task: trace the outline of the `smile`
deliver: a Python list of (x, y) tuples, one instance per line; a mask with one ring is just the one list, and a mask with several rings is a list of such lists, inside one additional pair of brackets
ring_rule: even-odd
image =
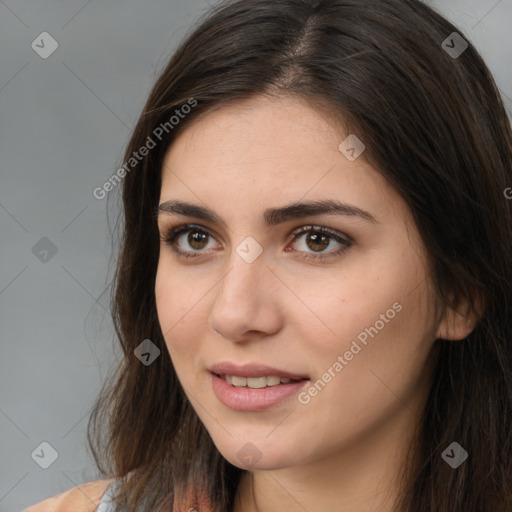
[[(263, 389), (261, 388), (276, 386), (280, 384), (286, 384), (292, 381), (292, 379), (286, 377), (272, 376), (250, 377), (248, 378), (239, 376), (229, 375), (224, 374), (219, 376), (224, 379), (227, 383), (235, 387), (248, 387), (254, 389)], [(298, 380), (294, 380), (296, 382)]]
[(271, 407), (294, 395), (298, 394), (310, 379), (293, 380), (287, 377), (270, 376), (252, 377), (245, 377), (223, 374), (210, 373), (213, 392), (220, 402), (230, 409), (237, 411), (260, 411)]

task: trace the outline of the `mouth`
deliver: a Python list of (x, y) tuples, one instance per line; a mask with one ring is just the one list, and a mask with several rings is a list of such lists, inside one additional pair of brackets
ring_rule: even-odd
[(309, 380), (309, 376), (305, 374), (293, 373), (279, 368), (257, 363), (250, 363), (242, 365), (238, 365), (230, 362), (219, 362), (210, 367), (209, 371), (215, 375), (225, 380), (230, 384), (237, 387), (242, 387), (247, 386), (256, 389), (268, 386), (275, 386), (281, 384), (285, 384), (294, 381)]
[(213, 374), (222, 379), (231, 386), (238, 388), (262, 389), (268, 387), (272, 387), (286, 384), (299, 382), (305, 380), (310, 380), (304, 378), (294, 379), (287, 377), (282, 377), (275, 375), (251, 377), (247, 377), (235, 375), (219, 374), (212, 372)]
[(218, 399), (227, 407), (236, 411), (260, 411), (273, 407), (299, 393), (311, 379), (304, 374), (297, 374), (284, 370), (260, 364), (248, 364), (240, 366), (227, 362), (215, 364), (210, 370), (212, 390)]

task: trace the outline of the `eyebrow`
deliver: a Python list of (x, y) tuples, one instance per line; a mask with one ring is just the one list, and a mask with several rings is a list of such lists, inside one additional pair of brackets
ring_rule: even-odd
[[(292, 203), (283, 207), (265, 209), (262, 216), (264, 221), (267, 226), (272, 227), (290, 220), (311, 216), (325, 214), (333, 214), (358, 217), (370, 223), (379, 224), (376, 218), (368, 212), (357, 207), (339, 202), (335, 200), (316, 200), (318, 201)], [(227, 228), (225, 220), (209, 208), (182, 201), (174, 200), (169, 200), (159, 205), (157, 214), (176, 214), (193, 217), (221, 225)]]

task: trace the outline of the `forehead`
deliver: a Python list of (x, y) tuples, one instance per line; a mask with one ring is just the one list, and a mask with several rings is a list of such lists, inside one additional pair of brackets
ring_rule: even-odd
[(246, 209), (252, 202), (273, 206), (277, 203), (296, 202), (302, 199), (313, 200), (334, 199), (355, 204), (365, 209), (371, 205), (377, 216), (387, 209), (395, 207), (400, 199), (380, 174), (367, 163), (362, 155), (352, 162), (339, 150), (339, 146), (349, 135), (341, 124), (315, 105), (290, 97), (273, 98), (257, 97), (216, 109), (205, 116), (196, 119), (179, 134), (167, 151), (162, 168), (162, 182), (161, 201), (177, 198), (212, 203), (220, 207), (228, 201)]
[(297, 99), (288, 97), (276, 98), (257, 97), (218, 108), (204, 116), (196, 119), (173, 141), (166, 154), (163, 165), (163, 179), (170, 177), (166, 169), (186, 169), (188, 174), (211, 178), (213, 168), (217, 177), (225, 173), (238, 174), (245, 171), (248, 178), (250, 172), (258, 171), (259, 181), (269, 178), (290, 178), (302, 171), (307, 172), (312, 161), (316, 160), (315, 168), (325, 167), (325, 163), (333, 164), (333, 157), (339, 155), (337, 147), (343, 135), (334, 124)]

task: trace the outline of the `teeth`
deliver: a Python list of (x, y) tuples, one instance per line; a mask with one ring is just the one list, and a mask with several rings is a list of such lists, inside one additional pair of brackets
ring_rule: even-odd
[(247, 378), (243, 377), (236, 376), (232, 376), (232, 380), (231, 384), (234, 386), (239, 387), (246, 386), (247, 384)]
[(273, 386), (277, 385), (281, 383), (281, 379), (277, 376), (268, 376), (270, 377), (266, 377), (267, 385), (269, 386)]
[(252, 377), (248, 378), (244, 377), (227, 375), (221, 375), (227, 383), (235, 387), (249, 387), (255, 389), (261, 389), (270, 386), (270, 387), (291, 382), (291, 378), (281, 378), (277, 376), (270, 376)]
[(253, 378), (247, 378), (247, 386), (251, 388), (259, 389), (263, 388), (267, 386), (267, 378), (265, 377), (255, 377), (257, 378), (251, 377)]

